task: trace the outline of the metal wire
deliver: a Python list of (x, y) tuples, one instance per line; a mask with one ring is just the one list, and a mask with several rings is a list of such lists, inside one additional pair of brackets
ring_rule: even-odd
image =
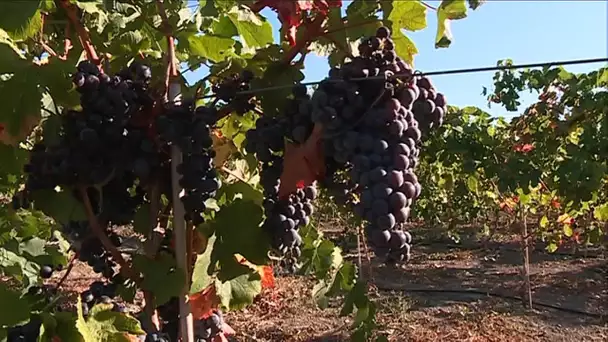
[[(485, 67), (458, 69), (444, 70), (425, 72), (416, 72), (415, 76), (431, 76), (446, 75), (461, 74), (483, 72), (521, 69), (545, 67), (584, 64), (599, 63), (604, 62), (608, 63), (608, 58), (594, 58), (590, 59), (584, 59), (560, 61), (532, 63), (526, 64), (501, 65), (489, 67)], [(326, 80), (305, 82), (296, 84), (282, 85), (248, 90), (237, 92), (236, 95), (247, 95), (292, 88), (296, 85), (310, 86), (319, 84), (323, 82), (343, 82), (343, 80), (325, 79)], [(351, 78), (350, 81), (377, 80), (385, 79), (385, 76), (371, 76), (367, 77)], [(397, 78), (411, 76), (411, 74), (395, 74), (393, 77)], [(202, 96), (202, 98), (210, 98), (216, 96), (213, 94)]]

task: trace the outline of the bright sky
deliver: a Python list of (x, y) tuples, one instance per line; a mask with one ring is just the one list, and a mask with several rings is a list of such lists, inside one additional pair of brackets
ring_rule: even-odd
[[(437, 21), (434, 12), (429, 11), (427, 15), (428, 28), (410, 34), (420, 52), (415, 58), (415, 68), (422, 71), (429, 71), (489, 66), (494, 66), (498, 60), (510, 58), (517, 64), (604, 57), (608, 57), (608, 0), (585, 1), (581, 0), (559, 1), (538, 0), (534, 1), (490, 0), (475, 11), (469, 11), (469, 17), (452, 23), (452, 32), (455, 38), (448, 49), (434, 49), (434, 41)], [(433, 80), (437, 89), (446, 95), (450, 104), (458, 106), (472, 105), (487, 109), (493, 115), (514, 116), (496, 105), (488, 109), (486, 100), (481, 94), (483, 86), (491, 87), (493, 72), (486, 73), (434, 76)], [(328, 67), (326, 59), (315, 55), (311, 55), (306, 58), (305, 69), (306, 81), (321, 80), (327, 75)], [(584, 72), (599, 68), (601, 64), (567, 66), (567, 70), (575, 72)], [(262, 12), (269, 20), (274, 27), (278, 29), (280, 24), (275, 13), (267, 9)], [(200, 70), (188, 76), (188, 80), (197, 79), (203, 76), (205, 71)], [(433, 6), (437, 5), (440, 1), (426, 1)], [(528, 95), (527, 100), (532, 101), (535, 97)], [(346, 6), (351, 1), (343, 1)], [(279, 39), (277, 31), (274, 39)]]

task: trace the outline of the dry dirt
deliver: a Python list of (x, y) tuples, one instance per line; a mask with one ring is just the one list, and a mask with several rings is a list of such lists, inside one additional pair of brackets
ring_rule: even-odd
[[(451, 246), (445, 243), (428, 243), (414, 247), (412, 261), (401, 267), (385, 267), (372, 258), (369, 264), (364, 256), (362, 267), (372, 286), (371, 297), (378, 307), (379, 332), (388, 336), (390, 341), (483, 341), (608, 341), (608, 265), (605, 255), (581, 256), (549, 254), (537, 250), (531, 253), (531, 282), (535, 305), (533, 310), (524, 309), (521, 300), (521, 256), (516, 243), (501, 243), (487, 245)], [(276, 288), (265, 291), (250, 307), (242, 311), (226, 314), (227, 321), (237, 332), (233, 340), (242, 342), (257, 341), (295, 342), (348, 341), (348, 332), (351, 322), (350, 318), (339, 316), (341, 300), (331, 301), (329, 309), (321, 310), (316, 307), (310, 294), (315, 280), (302, 276), (277, 276)], [(63, 288), (66, 292), (82, 291), (96, 277), (85, 264), (77, 263)], [(346, 248), (356, 263), (356, 251)], [(558, 306), (566, 310), (546, 308), (542, 304)], [(55, 274), (51, 281), (56, 281), (64, 272)], [(472, 289), (483, 293), (466, 293)], [(492, 296), (484, 295), (488, 291)]]

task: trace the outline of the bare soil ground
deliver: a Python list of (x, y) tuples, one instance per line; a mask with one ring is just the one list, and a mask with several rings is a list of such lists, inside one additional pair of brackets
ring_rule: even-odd
[[(424, 243), (414, 246), (412, 262), (400, 267), (386, 267), (373, 258), (369, 264), (364, 256), (362, 267), (372, 286), (371, 297), (378, 307), (379, 332), (385, 334), (392, 341), (582, 341), (608, 341), (608, 263), (602, 251), (586, 257), (560, 254), (548, 254), (538, 249), (531, 253), (531, 278), (533, 297), (536, 304), (533, 310), (525, 309), (519, 299), (522, 292), (521, 255), (516, 242), (502, 242), (487, 244), (472, 243), (455, 246), (445, 243)], [(310, 294), (315, 280), (302, 276), (277, 277), (276, 287), (265, 291), (252, 306), (242, 311), (227, 314), (227, 321), (237, 332), (233, 339), (243, 342), (256, 341), (296, 342), (347, 341), (351, 318), (338, 316), (342, 300), (331, 301), (329, 309), (320, 310), (315, 305)], [(82, 291), (96, 277), (85, 264), (78, 263), (62, 289), (70, 291)], [(346, 246), (345, 250), (356, 261), (357, 251)], [(558, 310), (544, 307), (540, 304), (554, 305), (566, 309)], [(468, 293), (472, 288), (483, 293)], [(496, 296), (483, 295), (487, 291)]]

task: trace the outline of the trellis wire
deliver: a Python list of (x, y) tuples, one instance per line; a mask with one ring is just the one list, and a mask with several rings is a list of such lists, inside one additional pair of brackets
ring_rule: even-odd
[[(430, 76), (447, 75), (471, 73), (508, 70), (558, 66), (581, 64), (586, 64), (608, 62), (608, 58), (594, 58), (590, 59), (584, 59), (560, 61), (534, 63), (524, 64), (502, 65), (487, 67), (483, 67), (460, 69), (443, 70), (427, 72), (415, 72), (414, 76)], [(236, 95), (246, 95), (278, 90), (289, 89), (297, 84), (289, 84), (248, 90), (237, 92)], [(314, 81), (298, 83), (298, 85), (310, 86), (319, 84), (323, 82), (342, 82), (342, 80), (325, 79), (320, 81)], [(385, 76), (369, 76), (371, 77), (350, 78), (351, 81), (374, 80), (378, 80), (385, 79)], [(411, 74), (393, 74), (395, 78), (411, 76)], [(208, 98), (215, 97), (214, 93), (199, 98)]]

